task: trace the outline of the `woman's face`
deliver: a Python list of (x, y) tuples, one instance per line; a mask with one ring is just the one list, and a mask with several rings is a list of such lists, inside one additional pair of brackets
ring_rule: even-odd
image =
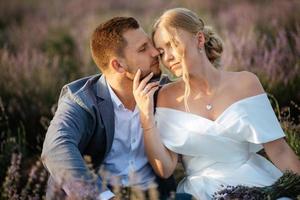
[(186, 55), (188, 49), (186, 48), (193, 48), (190, 45), (194, 44), (193, 47), (196, 42), (194, 41), (195, 37), (192, 37), (192, 34), (188, 32), (181, 29), (172, 29), (168, 30), (160, 25), (156, 31), (153, 38), (155, 47), (157, 48), (160, 53), (161, 62), (162, 62), (164, 66), (172, 72), (175, 76), (180, 77), (182, 74), (182, 67), (183, 57), (185, 53)]

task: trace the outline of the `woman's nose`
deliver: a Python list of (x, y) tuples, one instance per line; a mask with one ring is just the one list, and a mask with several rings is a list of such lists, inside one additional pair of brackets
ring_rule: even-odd
[(166, 52), (165, 54), (167, 63), (168, 61), (172, 61), (174, 58), (173, 54), (169, 52)]

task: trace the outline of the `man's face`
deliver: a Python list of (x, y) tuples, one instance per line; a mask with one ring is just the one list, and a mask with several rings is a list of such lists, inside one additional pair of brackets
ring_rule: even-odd
[(143, 78), (153, 71), (154, 77), (160, 76), (161, 72), (159, 65), (158, 57), (159, 53), (157, 49), (155, 49), (150, 39), (141, 27), (138, 29), (133, 29), (126, 31), (123, 36), (127, 42), (126, 48), (125, 46), (124, 51), (124, 60), (123, 67), (127, 70), (126, 75), (129, 79), (133, 80), (135, 74), (140, 67), (141, 70), (141, 78)]

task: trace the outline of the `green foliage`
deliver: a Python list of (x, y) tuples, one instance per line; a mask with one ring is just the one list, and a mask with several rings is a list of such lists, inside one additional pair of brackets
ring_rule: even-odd
[(80, 72), (79, 70), (80, 60), (76, 58), (76, 45), (74, 40), (70, 34), (69, 35), (68, 30), (58, 28), (54, 30), (49, 32), (48, 36), (45, 40), (41, 46), (42, 51), (44, 51), (48, 57), (53, 59), (54, 58), (58, 59), (58, 64), (60, 71), (60, 77), (64, 77), (64, 81), (72, 80), (76, 78)]
[[(284, 116), (281, 124), (284, 131), (286, 135), (286, 138), (287, 142), (289, 145), (298, 156), (300, 160), (300, 124), (297, 124), (291, 120), (289, 120), (289, 115), (285, 116)], [(290, 112), (289, 111), (289, 109), (287, 109), (286, 113)]]
[(5, 170), (2, 169), (7, 169), (9, 165), (9, 161), (12, 154), (15, 150), (23, 151), (25, 155), (27, 151), (25, 144), (26, 144), (24, 127), (22, 125), (18, 125), (17, 134), (15, 135), (14, 136), (9, 128), (8, 121), (8, 117), (5, 112), (1, 98), (0, 99), (0, 128), (1, 132), (0, 145), (0, 161), (1, 159), (0, 166), (0, 183), (3, 182), (5, 174)]

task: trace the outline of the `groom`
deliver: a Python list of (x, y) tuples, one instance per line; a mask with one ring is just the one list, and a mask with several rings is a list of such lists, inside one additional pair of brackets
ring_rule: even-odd
[[(166, 179), (158, 179), (153, 172), (145, 154), (143, 143), (143, 132), (139, 120), (139, 113), (132, 92), (132, 80), (139, 67), (143, 78), (152, 72), (154, 77), (159, 77), (161, 73), (158, 60), (159, 53), (153, 46), (151, 41), (135, 19), (130, 17), (115, 17), (100, 25), (95, 29), (91, 37), (90, 44), (93, 60), (103, 74), (84, 78), (75, 81), (63, 87), (58, 104), (57, 110), (47, 132), (42, 151), (42, 161), (50, 174), (46, 196), (47, 200), (59, 193), (64, 196), (77, 197), (85, 193), (94, 194), (96, 199), (114, 199), (115, 195), (111, 189), (115, 186), (121, 187), (122, 191), (128, 192), (132, 186), (138, 186), (145, 194), (154, 183), (158, 183), (158, 189), (161, 199), (166, 198), (170, 191), (175, 191), (175, 183), (173, 177)], [(87, 166), (83, 158), (84, 154), (90, 156), (94, 170), (101, 168), (106, 172), (105, 178), (98, 175), (93, 175)]]

